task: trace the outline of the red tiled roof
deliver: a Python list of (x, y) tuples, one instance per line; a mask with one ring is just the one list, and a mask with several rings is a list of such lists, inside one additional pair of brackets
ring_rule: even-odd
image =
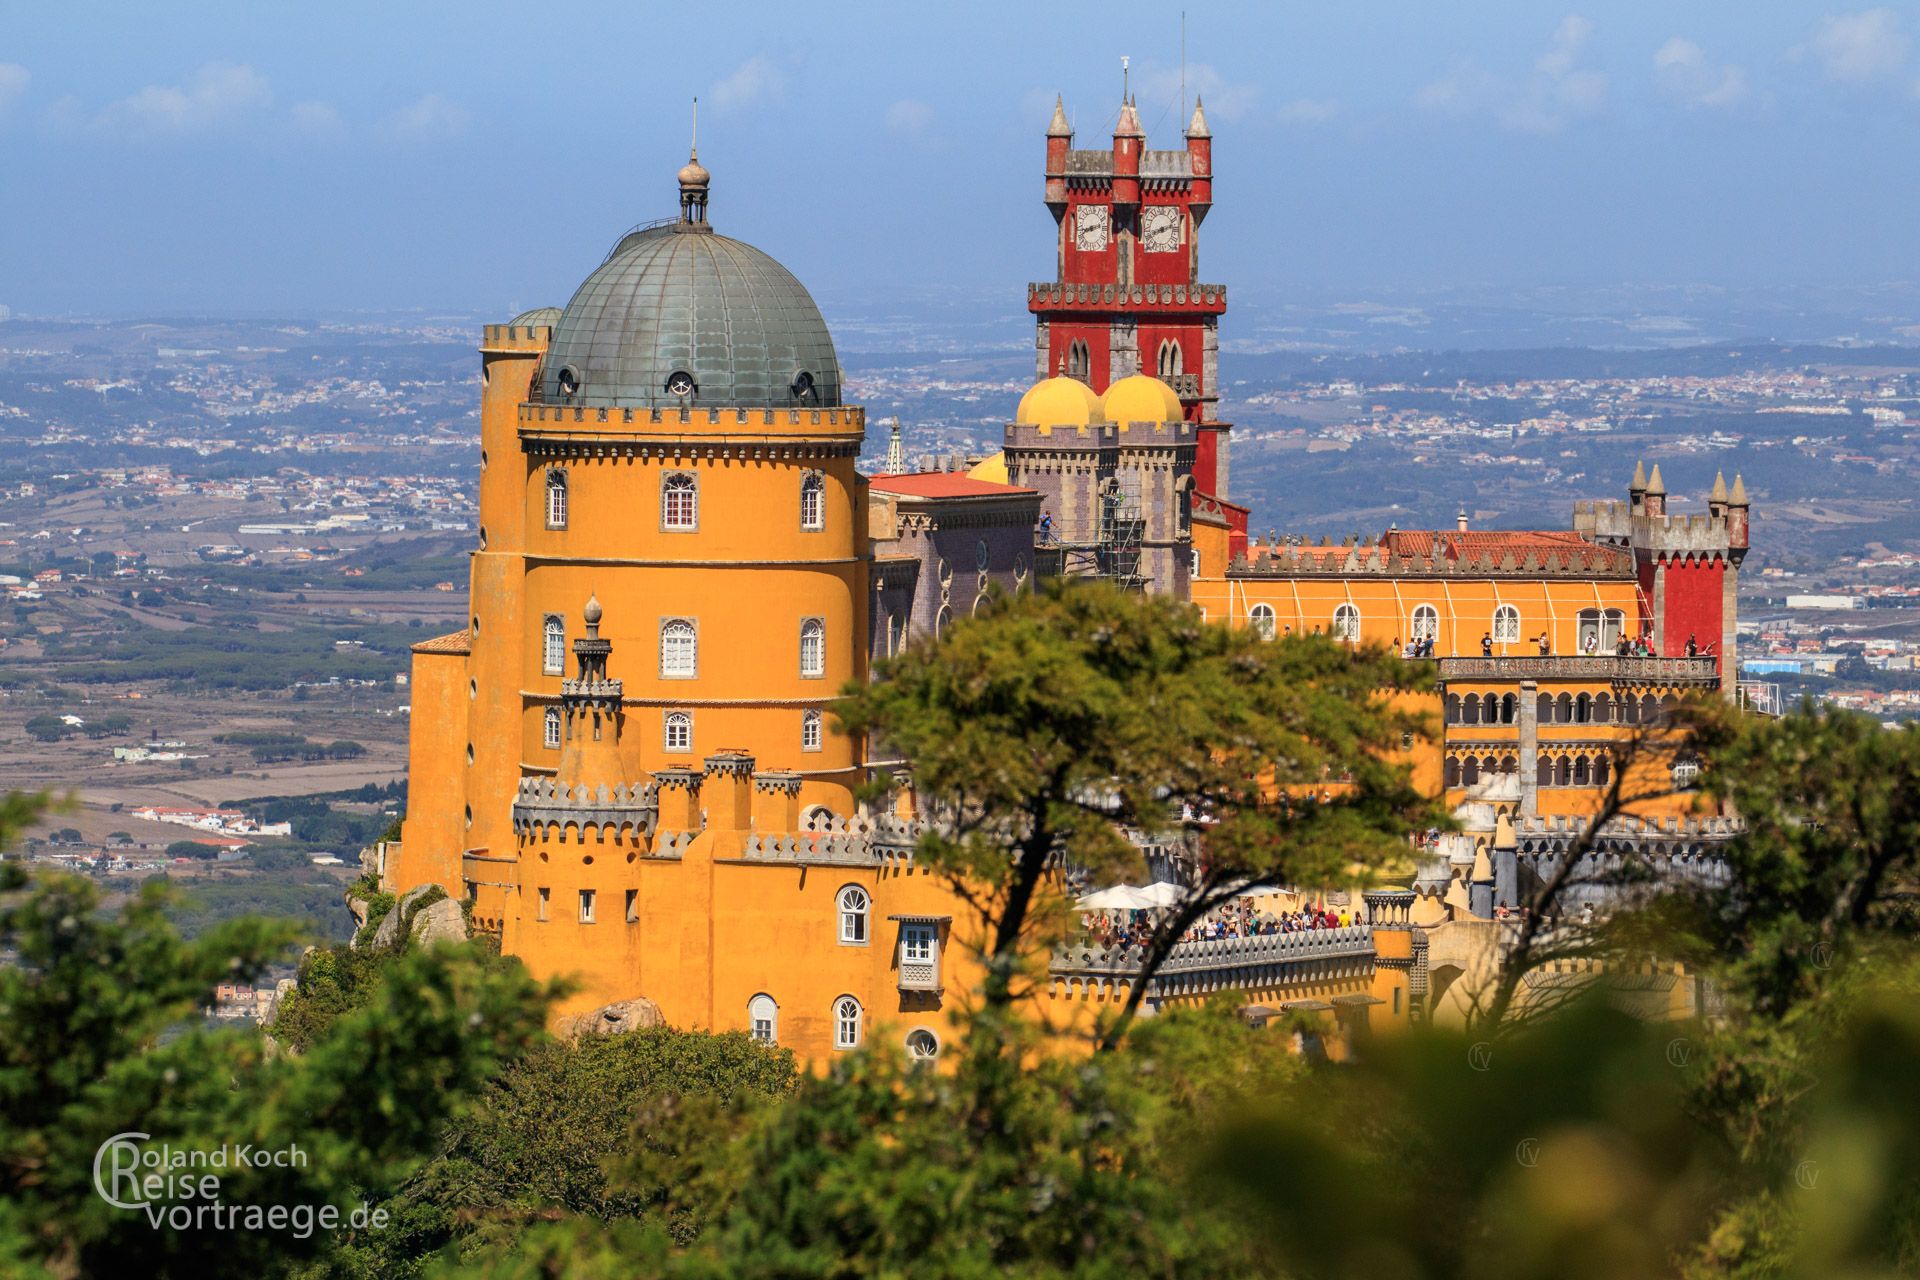
[(876, 475), (868, 479), (873, 490), (905, 496), (939, 498), (1024, 495), (1038, 492), (1027, 488), (974, 479), (962, 472), (932, 472)]
[(1510, 555), (1519, 567), (1534, 563), (1564, 568), (1605, 569), (1619, 570), (1631, 565), (1631, 555), (1620, 548), (1596, 543), (1576, 532), (1549, 530), (1482, 530), (1394, 531), (1385, 534), (1380, 543), (1388, 552), (1406, 558), (1437, 558), (1452, 562), (1490, 560), (1497, 565)]
[(411, 647), (412, 652), (419, 653), (457, 654), (463, 655), (471, 653), (471, 632), (467, 628), (462, 630), (418, 643)]

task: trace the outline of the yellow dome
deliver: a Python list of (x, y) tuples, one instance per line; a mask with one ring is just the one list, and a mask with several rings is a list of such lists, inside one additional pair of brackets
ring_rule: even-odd
[(1101, 400), (1085, 383), (1071, 377), (1057, 376), (1039, 382), (1023, 395), (1016, 412), (1015, 423), (1022, 425), (1045, 426), (1085, 426), (1101, 420)]
[(1167, 383), (1146, 374), (1137, 374), (1115, 381), (1106, 392), (1102, 402), (1104, 419), (1119, 424), (1138, 422), (1167, 423), (1178, 422), (1184, 418), (1184, 412), (1178, 396)]
[(968, 471), (968, 477), (974, 480), (1002, 484), (1010, 483), (1004, 451), (999, 451), (982, 460)]

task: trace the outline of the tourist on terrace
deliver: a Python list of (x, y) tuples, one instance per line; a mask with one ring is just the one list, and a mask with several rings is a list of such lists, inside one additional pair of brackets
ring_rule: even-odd
[(1493, 643), (1490, 632), (1484, 633), (1481, 642), (1482, 655), (1489, 658), (1493, 656)]

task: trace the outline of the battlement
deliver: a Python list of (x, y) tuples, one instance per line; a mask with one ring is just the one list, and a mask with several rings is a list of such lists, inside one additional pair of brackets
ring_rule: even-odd
[[(1375, 953), (1373, 928), (1365, 924), (1333, 929), (1299, 931), (1178, 943), (1154, 977), (1153, 990), (1156, 995), (1183, 994), (1215, 984), (1255, 984), (1279, 968), (1314, 963), (1321, 977), (1362, 976), (1371, 968)], [(1140, 947), (1097, 948), (1090, 945), (1068, 945), (1053, 952), (1048, 971), (1055, 981), (1126, 979), (1138, 975), (1144, 953)]]
[(507, 324), (489, 324), (484, 326), (481, 347), (482, 352), (544, 352), (551, 341), (553, 330), (550, 326), (523, 326)]
[(1080, 284), (1055, 282), (1029, 282), (1028, 305), (1031, 312), (1073, 311), (1079, 309), (1109, 309), (1122, 306), (1136, 312), (1173, 314), (1196, 313), (1223, 314), (1227, 305), (1227, 286), (1217, 284)]
[(1618, 500), (1576, 502), (1573, 515), (1573, 528), (1584, 536), (1646, 551), (1659, 556), (1691, 555), (1702, 556), (1725, 555), (1736, 549), (1737, 541), (1728, 516), (1702, 512), (1650, 514)]
[[(860, 440), (865, 434), (864, 409), (853, 405), (820, 409), (756, 409), (728, 407), (688, 407), (676, 409), (552, 405), (531, 401), (519, 405), (518, 419), (521, 438), (532, 444), (544, 437), (572, 441), (598, 434), (610, 440), (640, 434), (685, 435), (679, 428), (718, 428), (711, 438), (725, 442), (768, 443), (784, 438), (801, 439), (828, 437)], [(580, 426), (595, 428), (642, 428), (641, 432), (622, 433), (568, 430)], [(665, 428), (665, 431), (644, 432), (646, 428)]]
[(1403, 555), (1396, 547), (1351, 536), (1337, 546), (1326, 538), (1318, 545), (1269, 541), (1257, 547), (1251, 556), (1236, 556), (1226, 571), (1229, 577), (1340, 577), (1373, 576), (1385, 578), (1451, 577), (1596, 578), (1630, 580), (1635, 576), (1632, 558), (1617, 548), (1593, 542), (1574, 541), (1542, 546), (1515, 545), (1506, 549), (1450, 554), (1436, 537), (1432, 551)]
[(584, 784), (572, 788), (544, 776), (522, 777), (512, 807), (512, 829), (523, 839), (560, 841), (602, 839), (606, 836), (652, 838), (657, 824), (658, 790), (653, 782), (591, 787)]

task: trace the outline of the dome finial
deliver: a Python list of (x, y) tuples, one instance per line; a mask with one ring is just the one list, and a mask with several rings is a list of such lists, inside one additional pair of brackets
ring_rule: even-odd
[(707, 204), (710, 173), (697, 159), (697, 96), (693, 100), (693, 120), (689, 162), (679, 170), (677, 178), (680, 189), (681, 209), (680, 223), (683, 228), (707, 228)]

